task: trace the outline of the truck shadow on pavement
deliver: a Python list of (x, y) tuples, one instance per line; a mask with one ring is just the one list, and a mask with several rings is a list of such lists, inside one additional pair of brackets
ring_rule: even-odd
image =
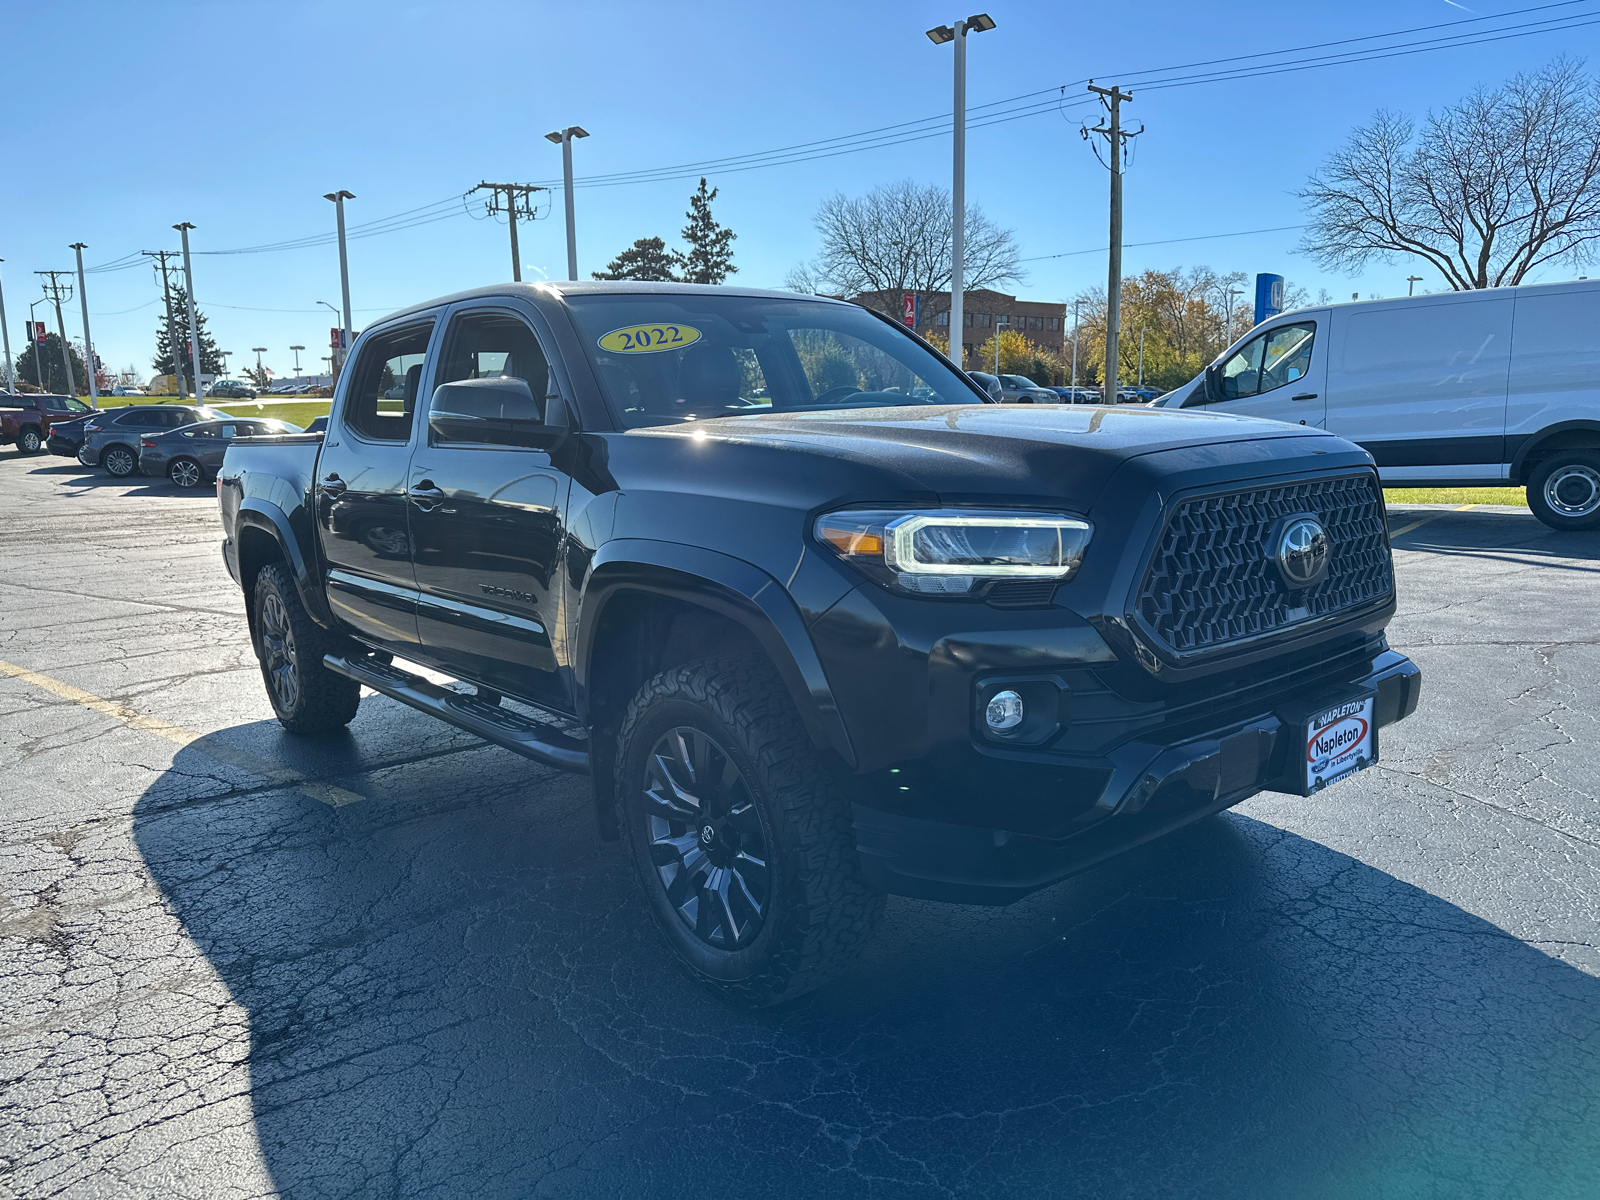
[(187, 749), (138, 803), (135, 842), (170, 908), (249, 1017), (248, 1083), (261, 1151), (282, 1196), (772, 1195), (835, 1196), (1574, 1196), (1600, 1193), (1600, 980), (1549, 953), (1362, 862), (1238, 813), (1215, 818), (1002, 911), (892, 900), (885, 926), (862, 959), (828, 988), (779, 1010), (750, 1014), (726, 1006), (679, 975), (651, 926), (620, 848), (595, 841), (585, 782), (551, 774), (495, 749), (471, 749), (351, 779), (338, 773), (351, 739), (334, 740), (324, 778), (359, 788), (369, 800), (334, 809), (281, 789), (194, 797), (214, 763)]

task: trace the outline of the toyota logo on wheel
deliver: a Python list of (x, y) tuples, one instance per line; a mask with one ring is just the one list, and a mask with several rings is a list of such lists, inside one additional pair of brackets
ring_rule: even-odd
[(1312, 515), (1304, 514), (1288, 518), (1279, 523), (1276, 535), (1269, 543), (1268, 551), (1285, 586), (1292, 591), (1312, 587), (1326, 576), (1331, 550), (1330, 542), (1326, 531), (1319, 519)]

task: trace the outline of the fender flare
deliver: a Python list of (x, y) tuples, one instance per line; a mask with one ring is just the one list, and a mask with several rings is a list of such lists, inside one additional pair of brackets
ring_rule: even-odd
[(316, 576), (302, 549), (302, 543), (295, 533), (289, 516), (277, 505), (257, 497), (246, 497), (240, 502), (236, 517), (235, 540), (242, 543), (242, 535), (246, 527), (263, 531), (278, 545), (289, 568), (301, 601), (316, 622), (326, 628), (334, 628), (334, 622)]
[(1581, 431), (1595, 434), (1600, 443), (1600, 421), (1578, 419), (1559, 422), (1541, 429), (1533, 434), (1523, 436), (1509, 467), (1509, 476), (1512, 481), (1519, 479), (1528, 456), (1537, 450), (1540, 444), (1552, 435), (1573, 431)]
[(729, 555), (684, 544), (643, 539), (618, 539), (606, 543), (595, 553), (583, 588), (574, 647), (573, 666), (580, 713), (588, 721), (588, 687), (595, 640), (608, 604), (621, 593), (643, 593), (698, 605), (736, 622), (752, 634), (777, 669), (814, 744), (833, 751), (852, 770), (857, 760), (836, 702), (802, 616), (782, 583), (758, 567)]

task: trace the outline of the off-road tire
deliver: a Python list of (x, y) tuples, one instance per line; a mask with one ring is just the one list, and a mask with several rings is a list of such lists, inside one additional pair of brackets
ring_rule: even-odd
[(129, 478), (137, 473), (137, 453), (123, 444), (114, 444), (105, 448), (100, 455), (100, 465), (111, 475), (116, 478)]
[(24, 454), (31, 455), (39, 453), (44, 447), (44, 440), (40, 430), (37, 426), (29, 425), (22, 428), (16, 442), (17, 449)]
[[(1600, 528), (1600, 494), (1593, 490), (1600, 487), (1600, 451), (1561, 451), (1540, 462), (1529, 478), (1526, 490), (1527, 502), (1532, 513), (1547, 526), (1560, 531), (1582, 531)], [(1553, 502), (1549, 493), (1553, 488), (1557, 493), (1555, 499), (1559, 501), (1562, 492), (1575, 492), (1581, 511), (1563, 511)], [(1580, 503), (1585, 496), (1591, 500), (1589, 504)]]
[[(752, 655), (703, 660), (668, 670), (646, 682), (629, 705), (617, 738), (617, 780), (620, 812), (635, 869), (652, 915), (689, 976), (743, 1005), (758, 1007), (783, 1002), (819, 986), (843, 968), (868, 937), (884, 909), (884, 894), (864, 878), (855, 850), (849, 805), (826, 773), (781, 680), (768, 662)], [(768, 900), (761, 927), (747, 948), (722, 950), (703, 941), (674, 908), (652, 856), (650, 825), (644, 795), (650, 758), (659, 740), (677, 727), (707, 733), (740, 770), (750, 798), (760, 810), (770, 863)]]
[[(316, 624), (305, 610), (289, 573), (280, 563), (262, 568), (255, 585), (255, 646), (268, 696), (280, 723), (293, 734), (313, 734), (334, 731), (348, 724), (356, 714), (360, 699), (360, 684), (323, 666), (323, 655), (347, 650), (341, 639)], [(295, 685), (291, 696), (276, 673), (286, 665), (293, 669)], [(279, 648), (272, 644), (279, 632), (287, 632)]]
[(167, 467), (168, 480), (181, 489), (192, 490), (200, 487), (205, 481), (205, 473), (199, 462), (191, 458), (177, 458)]

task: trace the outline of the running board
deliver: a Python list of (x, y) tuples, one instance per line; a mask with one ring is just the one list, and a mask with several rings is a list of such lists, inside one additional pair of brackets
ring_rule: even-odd
[(591, 768), (587, 744), (546, 725), (528, 719), (507, 708), (439, 686), (410, 673), (372, 659), (329, 655), (323, 660), (326, 667), (369, 688), (527, 758), (567, 771), (588, 774)]

